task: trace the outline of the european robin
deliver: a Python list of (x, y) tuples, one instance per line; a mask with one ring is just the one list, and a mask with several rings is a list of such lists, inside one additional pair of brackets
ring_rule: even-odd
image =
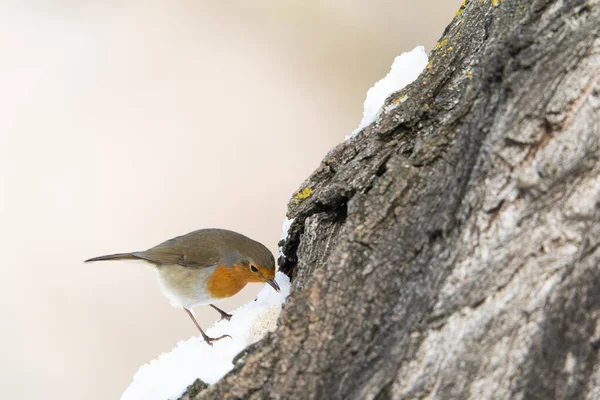
[(113, 254), (89, 259), (85, 262), (112, 260), (142, 260), (154, 265), (163, 291), (174, 306), (182, 307), (191, 318), (206, 342), (210, 345), (215, 341), (230, 336), (226, 335), (215, 338), (208, 337), (198, 324), (190, 308), (195, 306), (208, 304), (221, 314), (221, 319), (230, 319), (231, 315), (212, 304), (237, 294), (249, 282), (261, 282), (270, 284), (276, 291), (281, 290), (274, 279), (275, 273), (275, 261), (271, 252), (262, 244), (236, 232), (220, 229), (201, 229), (166, 241), (145, 251)]

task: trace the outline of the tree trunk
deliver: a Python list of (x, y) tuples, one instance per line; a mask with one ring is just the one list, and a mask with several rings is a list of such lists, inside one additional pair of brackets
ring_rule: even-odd
[(512, 398), (567, 399), (600, 399), (600, 211), (600, 176), (599, 149), (600, 127), (600, 0), (470, 0), (461, 8), (430, 56), (431, 63), (417, 81), (389, 98), (378, 121), (329, 152), (319, 168), (302, 184), (303, 192), (290, 201), (288, 216), (294, 220), (279, 263), (281, 270), (293, 278), (292, 292), (280, 316), (277, 330), (239, 355), (234, 370), (216, 384), (185, 398), (304, 399), (501, 399)]

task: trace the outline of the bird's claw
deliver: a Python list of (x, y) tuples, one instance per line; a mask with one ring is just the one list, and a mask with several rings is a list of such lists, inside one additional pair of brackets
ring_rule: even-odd
[(216, 338), (211, 338), (206, 335), (203, 335), (203, 338), (206, 343), (211, 346), (213, 346), (212, 342), (220, 340), (227, 337), (231, 339), (233, 338), (229, 335), (225, 334)]
[(228, 321), (231, 319), (232, 315), (224, 311), (212, 304), (209, 304), (211, 307), (219, 313), (221, 317), (219, 321), (219, 322), (224, 319)]
[(230, 320), (232, 316), (231, 314), (225, 313), (221, 313), (221, 317), (219, 321), (225, 320), (230, 321)]

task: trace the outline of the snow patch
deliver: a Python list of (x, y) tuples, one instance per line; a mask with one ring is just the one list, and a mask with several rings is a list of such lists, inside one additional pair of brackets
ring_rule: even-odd
[[(289, 230), (291, 226), (294, 221), (294, 218), (290, 219), (286, 218), (283, 223), (282, 230), (282, 236), (280, 240), (287, 240), (289, 236)], [(281, 257), (285, 257), (282, 247), (278, 247), (279, 256)]]
[(134, 376), (132, 382), (123, 394), (120, 400), (162, 400), (179, 398), (190, 384), (197, 378), (212, 385), (233, 368), (232, 359), (240, 352), (248, 346), (256, 342), (275, 329), (281, 307), (290, 292), (290, 280), (285, 274), (278, 271), (275, 278), (282, 291), (277, 293), (271, 286), (267, 285), (259, 292), (256, 299), (233, 311), (231, 320), (215, 322), (206, 332), (211, 337), (217, 337), (228, 333), (233, 339), (225, 338), (213, 343), (212, 347), (208, 345), (198, 336), (179, 342), (173, 350), (142, 366)]
[[(381, 112), (382, 107), (385, 101), (391, 94), (400, 90), (414, 81), (426, 67), (428, 63), (428, 57), (423, 46), (418, 46), (411, 51), (403, 53), (395, 58), (389, 73), (382, 79), (377, 82), (368, 90), (364, 105), (363, 117), (358, 128), (353, 131), (346, 139), (350, 138), (377, 119)], [(406, 101), (406, 98), (402, 98), (400, 103)]]
[(290, 219), (286, 218), (283, 223), (282, 230), (282, 235), (281, 240), (287, 240), (287, 239), (289, 235), (289, 230), (291, 226), (294, 221), (294, 218)]

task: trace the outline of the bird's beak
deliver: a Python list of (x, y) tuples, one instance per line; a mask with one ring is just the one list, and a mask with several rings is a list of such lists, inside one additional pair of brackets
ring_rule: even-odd
[(275, 291), (280, 292), (280, 288), (278, 284), (277, 283), (274, 278), (272, 279), (267, 279), (266, 282), (267, 283), (274, 288)]

